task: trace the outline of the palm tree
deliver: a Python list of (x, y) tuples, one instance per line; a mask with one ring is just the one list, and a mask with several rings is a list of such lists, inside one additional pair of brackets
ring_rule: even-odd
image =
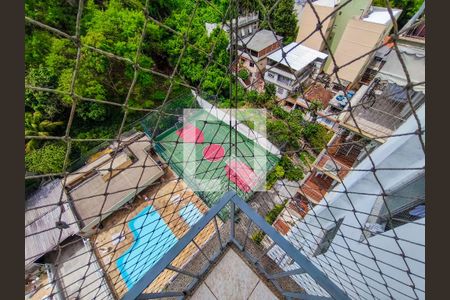
[[(36, 112), (32, 113), (28, 111), (25, 115), (25, 136), (39, 136), (43, 137), (50, 136), (56, 129), (65, 123), (62, 121), (55, 121), (43, 120), (43, 116), (40, 112)], [(32, 150), (36, 149), (40, 141), (36, 139), (30, 139), (25, 146), (25, 152), (27, 153)]]

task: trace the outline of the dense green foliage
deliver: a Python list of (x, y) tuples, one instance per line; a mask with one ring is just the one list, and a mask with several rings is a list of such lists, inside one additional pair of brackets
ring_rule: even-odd
[(273, 209), (270, 210), (265, 217), (266, 222), (270, 224), (271, 225), (273, 224), (278, 216), (286, 205), (287, 204), (287, 200), (286, 200), (281, 204), (276, 204)]
[(242, 80), (246, 81), (249, 77), (249, 72), (245, 69), (241, 69), (240, 71), (239, 69), (238, 75)]
[(28, 154), (25, 158), (25, 163), (27, 168), (30, 172), (37, 173), (57, 173), (63, 170), (64, 161), (66, 153), (66, 148), (65, 144), (61, 143), (46, 143), (43, 147), (33, 151)]
[[(213, 23), (217, 23), (221, 22), (221, 14), (211, 7), (204, 3), (200, 5), (196, 10), (195, 5), (195, 1), (185, 1), (179, 10), (172, 13), (170, 17), (166, 20), (165, 25), (181, 33), (187, 37), (188, 44), (186, 48), (182, 35), (171, 35), (165, 39), (162, 46), (169, 59), (170, 65), (174, 66), (177, 64), (181, 54), (183, 53), (179, 68), (183, 78), (187, 79), (190, 84), (197, 87), (198, 86), (206, 93), (212, 95), (218, 94), (221, 98), (227, 98), (229, 91), (229, 76), (227, 76), (227, 66), (229, 62), (229, 57), (227, 49), (228, 43), (228, 35), (218, 27), (208, 37), (204, 22)], [(213, 60), (208, 56), (212, 52)]]
[(260, 20), (260, 27), (263, 29), (273, 30), (280, 36), (284, 37), (284, 43), (286, 44), (295, 41), (298, 31), (296, 11), (294, 9), (295, 0), (263, 0), (259, 1), (249, 0), (241, 0), (239, 4), (241, 9), (241, 13), (245, 13), (257, 11), (259, 12)]
[(268, 174), (266, 180), (266, 189), (271, 189), (277, 180), (286, 179), (290, 181), (297, 181), (301, 180), (304, 176), (303, 172), (301, 167), (294, 164), (290, 158), (286, 155), (283, 155), (281, 159), (274, 168)]
[[(261, 27), (266, 29), (273, 30), (280, 36), (284, 37), (284, 43), (288, 44), (295, 41), (298, 32), (297, 19), (296, 12), (294, 8), (295, 0), (282, 0), (277, 2), (276, 0), (264, 0), (263, 3), (267, 11), (263, 11), (263, 15), (267, 14), (267, 18), (261, 22)], [(277, 3), (273, 11), (269, 14), (270, 9)]]
[(299, 110), (294, 110), (288, 113), (282, 108), (278, 106), (274, 106), (272, 109), (272, 113), (277, 119), (269, 119), (267, 122), (267, 127), (268, 135), (271, 141), (283, 148), (294, 150), (296, 150), (300, 147), (299, 141), (302, 137), (302, 133), (303, 113)]
[[(140, 45), (144, 21), (144, 2), (137, 0), (114, 0), (102, 1), (86, 0), (81, 21), (80, 39), (83, 44), (125, 58), (129, 62), (112, 58), (87, 48), (82, 48), (78, 70), (73, 92), (77, 95), (98, 101), (78, 101), (70, 133), (72, 138), (89, 139), (114, 138), (124, 118), (124, 108), (99, 102), (104, 100), (122, 105), (127, 98), (129, 107), (146, 109), (158, 107), (166, 98), (170, 83), (168, 79), (143, 71), (139, 72), (131, 94), (127, 95), (136, 73), (133, 66), (139, 46), (141, 47), (137, 62), (141, 68), (150, 69), (170, 75), (178, 65), (177, 81), (201, 87), (204, 91), (219, 95), (222, 99), (228, 96), (229, 85), (225, 67), (229, 62), (227, 49), (228, 40), (225, 32), (217, 29), (208, 37), (204, 25), (205, 21), (220, 22), (220, 13), (204, 2), (195, 10), (195, 1), (167, 0), (149, 1), (149, 15), (165, 25), (188, 37), (188, 43), (179, 35), (153, 22), (147, 22), (144, 42)], [(30, 136), (64, 135), (73, 100), (70, 95), (77, 53), (77, 46), (71, 41), (27, 23), (25, 41), (26, 85), (62, 91), (56, 94), (27, 88), (25, 96), (25, 135)], [(68, 0), (52, 0), (48, 1), (28, 0), (25, 6), (26, 16), (74, 36), (78, 1)], [(37, 139), (26, 141), (26, 157), (31, 156), (27, 164), (27, 171), (43, 173), (47, 169), (55, 169), (54, 164), (40, 168), (28, 168), (35, 157), (55, 151), (55, 158), (60, 154), (58, 147), (50, 147), (51, 141), (44, 143)], [(71, 159), (75, 159), (96, 144), (91, 142), (77, 142), (72, 145)], [(127, 114), (125, 129), (146, 113), (130, 109)], [(186, 88), (175, 83), (168, 98), (172, 99), (189, 92)], [(223, 7), (225, 2), (218, 0), (213, 4)], [(207, 55), (214, 49), (212, 59)], [(47, 148), (35, 154), (42, 146)], [(181, 99), (185, 108), (189, 106)]]
[(333, 135), (333, 132), (332, 132), (328, 130), (323, 126), (319, 124), (315, 123), (308, 123), (303, 129), (303, 135), (305, 139), (306, 139), (312, 148), (314, 152), (319, 153), (326, 145), (329, 141)]

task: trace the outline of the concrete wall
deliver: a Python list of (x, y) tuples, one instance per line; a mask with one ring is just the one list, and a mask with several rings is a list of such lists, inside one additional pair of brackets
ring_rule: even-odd
[[(305, 46), (320, 51), (324, 50), (325, 44), (320, 33), (321, 32), (316, 31), (316, 27), (318, 22), (317, 18), (309, 4), (306, 4), (302, 11), (301, 16), (298, 17), (299, 21), (298, 22), (299, 30), (297, 35), (296, 42), (301, 43)], [(317, 5), (314, 5), (315, 8), (320, 20), (324, 19), (333, 11), (334, 7), (329, 7)], [(322, 30), (325, 34), (326, 38), (331, 31), (335, 16), (326, 20), (323, 24)], [(309, 37), (308, 37), (312, 32), (316, 32)]]
[[(376, 200), (383, 190), (371, 171), (350, 171), (343, 181), (325, 196), (320, 205), (315, 206), (303, 220), (299, 222), (287, 233), (286, 238), (302, 251), (311, 261), (354, 299), (373, 298), (387, 299), (391, 297), (397, 299), (425, 298), (425, 222), (425, 218), (399, 226), (394, 229), (368, 238), (368, 244), (362, 234), (362, 228), (365, 224)], [(371, 157), (377, 169), (376, 174), (387, 194), (416, 178), (423, 175), (425, 162), (424, 152), (417, 136), (412, 134), (392, 137), (372, 152)], [(313, 258), (313, 254), (317, 247), (317, 243), (323, 235), (323, 229), (331, 228), (339, 218), (344, 218), (341, 226), (328, 251)], [(308, 275), (298, 275), (294, 278), (311, 294), (327, 295)], [(276, 247), (268, 254), (287, 270), (299, 267), (284, 260), (282, 251)], [(414, 133), (418, 126), (414, 117), (410, 117), (394, 134)], [(367, 157), (356, 168), (360, 170), (373, 168), (370, 161)], [(425, 104), (416, 111), (423, 127), (424, 126)], [(393, 172), (392, 168), (402, 168)], [(350, 191), (347, 195), (345, 190)]]
[[(356, 16), (360, 17), (359, 16), (371, 6), (372, 0), (353, 0), (344, 6), (343, 6), (336, 15), (331, 32), (329, 36), (329, 44), (331, 52), (334, 53), (341, 39), (346, 27), (349, 20)], [(325, 70), (332, 62), (330, 56), (325, 65)], [(341, 1), (340, 6), (342, 5), (346, 1)]]
[[(336, 60), (337, 65), (341, 66), (369, 52), (379, 45), (384, 37), (387, 29), (385, 25), (368, 22), (356, 18), (349, 21), (337, 47), (333, 53)], [(344, 67), (338, 71), (339, 78), (350, 82), (353, 82), (358, 79), (365, 69), (373, 55), (367, 55), (362, 58)], [(334, 63), (326, 65), (325, 71), (328, 75), (333, 73)]]

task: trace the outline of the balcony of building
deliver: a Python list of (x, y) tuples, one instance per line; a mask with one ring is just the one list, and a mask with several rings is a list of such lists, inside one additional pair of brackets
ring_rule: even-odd
[(375, 138), (383, 141), (399, 128), (412, 113), (416, 109), (423, 103), (425, 97), (422, 92), (408, 91), (403, 87), (377, 78), (368, 86), (363, 85), (357, 92), (358, 96), (356, 101), (352, 101), (352, 113), (346, 113), (342, 122), (345, 127), (355, 132), (360, 133), (371, 138)]
[(333, 178), (327, 175), (323, 172), (314, 169), (300, 187), (298, 193), (303, 196), (314, 204), (318, 204), (323, 198), (329, 190), (335, 181)]
[(334, 136), (328, 145), (327, 149), (324, 149), (320, 155), (318, 161), (315, 166), (317, 170), (326, 174), (335, 180), (340, 181), (346, 176), (353, 166), (364, 154), (364, 147), (368, 142), (360, 136), (345, 130), (343, 130)]
[(423, 21), (423, 23), (416, 24), (418, 25), (412, 27), (405, 32), (401, 35), (401, 38), (407, 40), (412, 40), (410, 41), (425, 43), (426, 35), (425, 24)]
[[(132, 286), (127, 291), (122, 299), (165, 299), (169, 298), (190, 299), (299, 299), (349, 299), (348, 295), (314, 265), (296, 248), (289, 242), (249, 205), (237, 196), (235, 192), (228, 192), (163, 256)], [(188, 263), (180, 267), (175, 267), (171, 264), (183, 250), (192, 243), (199, 250)], [(211, 222), (215, 224), (216, 234), (204, 245), (200, 246), (196, 244), (195, 239), (201, 230)], [(317, 285), (317, 292), (313, 295), (307, 293), (299, 283), (298, 276), (307, 276), (308, 284)], [(231, 215), (228, 221), (219, 226), (217, 220), (220, 210), (231, 207)], [(283, 259), (288, 259), (290, 268), (282, 268), (279, 262), (273, 259), (271, 255), (272, 251), (284, 253)], [(160, 282), (165, 278), (171, 278), (165, 285), (163, 289), (154, 289), (154, 281)], [(258, 243), (252, 237), (255, 232), (260, 232), (263, 237)]]

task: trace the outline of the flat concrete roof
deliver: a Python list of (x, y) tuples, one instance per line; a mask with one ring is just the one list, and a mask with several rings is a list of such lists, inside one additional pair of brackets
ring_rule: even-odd
[[(318, 0), (314, 2), (311, 3), (314, 5), (330, 7), (334, 7), (339, 4), (339, 0)], [(306, 5), (308, 5), (307, 3)]]
[(105, 281), (106, 279), (97, 261), (96, 255), (92, 252), (93, 250), (87, 241), (80, 240), (75, 243), (65, 246), (61, 252), (57, 269), (59, 279), (67, 299), (106, 299), (104, 300), (114, 299), (109, 288), (107, 283)]
[[(363, 18), (363, 21), (380, 24), (385, 25), (386, 25), (393, 22), (392, 21), (391, 17), (387, 8), (381, 7), (373, 7), (373, 10), (369, 14), (367, 17)], [(396, 19), (398, 18), (402, 11), (403, 10), (393, 8), (392, 11), (393, 14)]]
[(277, 42), (278, 40), (281, 44), (283, 37), (277, 35), (276, 36), (274, 32), (264, 29), (257, 32), (253, 35), (251, 35), (241, 40), (239, 40), (239, 45), (247, 44), (246, 45), (247, 49), (253, 50), (258, 52), (264, 49)]
[[(111, 166), (111, 157), (97, 167), (96, 161), (92, 162), (94, 169), (89, 171), (91, 175), (69, 191), (69, 195), (77, 216), (84, 225), (90, 227), (98, 223), (100, 213), (104, 219), (112, 212), (133, 198), (137, 190), (138, 193), (143, 189), (161, 177), (165, 173), (162, 169), (145, 150), (150, 146), (150, 140), (142, 133), (138, 132), (129, 139), (129, 144), (121, 148), (115, 158), (124, 161), (127, 157), (132, 157), (133, 161), (129, 159), (127, 164), (120, 163), (115, 169), (116, 162), (113, 166), (112, 178), (108, 180), (109, 176), (105, 176), (105, 172)], [(86, 169), (85, 165), (82, 169)]]

